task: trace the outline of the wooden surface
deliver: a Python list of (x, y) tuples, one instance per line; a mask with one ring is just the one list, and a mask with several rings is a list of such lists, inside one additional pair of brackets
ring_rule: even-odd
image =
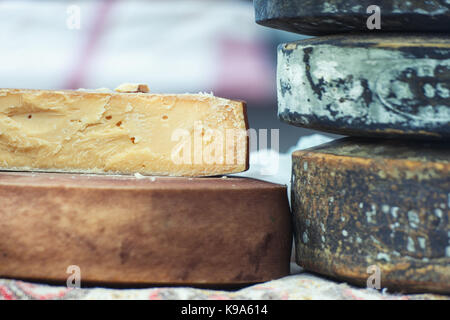
[(81, 270), (81, 281), (85, 283), (134, 284), (220, 285), (262, 282), (288, 275), (291, 244), (290, 214), (286, 194), (286, 187), (246, 178), (175, 178), (149, 177), (137, 179), (133, 176), (79, 175), (71, 174), (0, 172), (0, 277), (36, 280), (65, 282), (68, 276), (66, 270), (69, 265), (78, 265)]
[(367, 270), (370, 266), (377, 266), (381, 273), (381, 287), (392, 291), (450, 293), (450, 143), (432, 143), (406, 142), (346, 138), (314, 148), (293, 152), (292, 204), (296, 252), (296, 261), (306, 269), (338, 279), (365, 286), (370, 275)]

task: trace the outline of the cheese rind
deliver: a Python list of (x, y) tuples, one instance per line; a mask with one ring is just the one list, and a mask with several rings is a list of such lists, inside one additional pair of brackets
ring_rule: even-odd
[(149, 177), (68, 174), (54, 173), (23, 173), (1, 172), (0, 180), (0, 277), (66, 282), (68, 266), (75, 265), (81, 269), (81, 285), (93, 282), (107, 284), (206, 284), (213, 285), (263, 282), (288, 275), (289, 271), (292, 236), (290, 211), (286, 193), (286, 186), (245, 178), (205, 178)]
[[(248, 144), (246, 136), (247, 123), (245, 103), (206, 95), (194, 94), (171, 95), (138, 93), (113, 93), (89, 91), (63, 91), (0, 89), (0, 168), (15, 170), (31, 170), (109, 173), (136, 173), (158, 175), (187, 176), (202, 176), (215, 175), (245, 171), (248, 167)], [(229, 132), (233, 134), (230, 139), (226, 139)]]
[(144, 84), (124, 83), (120, 85), (113, 91), (119, 92), (132, 93), (142, 92), (140, 93), (146, 93), (151, 92), (146, 84)]
[[(256, 22), (265, 26), (307, 35), (326, 35), (350, 32), (430, 32), (450, 32), (450, 3), (446, 0), (433, 0), (429, 1), (417, 0), (334, 0), (254, 0)], [(367, 25), (368, 19), (370, 26), (373, 22), (369, 17), (373, 16), (375, 12), (373, 5), (380, 7), (380, 29), (370, 29)]]
[(361, 35), (321, 37), (280, 45), (278, 55), (277, 83), (278, 87), (278, 113), (281, 120), (293, 125), (346, 135), (392, 137), (399, 138), (450, 139), (450, 36), (428, 36), (391, 34), (389, 35)]
[(369, 267), (377, 266), (381, 277), (381, 288), (388, 288), (392, 291), (427, 292), (450, 293), (450, 144), (434, 142), (410, 142), (394, 140), (373, 140), (353, 138), (346, 138), (313, 148), (293, 152), (292, 205), (297, 263), (306, 269), (360, 285), (365, 286), (372, 270), (368, 273)]

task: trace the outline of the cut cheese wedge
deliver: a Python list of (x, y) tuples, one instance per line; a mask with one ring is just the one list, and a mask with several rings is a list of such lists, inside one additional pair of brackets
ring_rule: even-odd
[(0, 169), (27, 171), (30, 170), (126, 174), (137, 173), (152, 175), (187, 176), (210, 176), (245, 171), (248, 167), (248, 140), (246, 134), (247, 125), (245, 103), (240, 101), (234, 101), (203, 94), (161, 94), (82, 91), (64, 91), (0, 89)]

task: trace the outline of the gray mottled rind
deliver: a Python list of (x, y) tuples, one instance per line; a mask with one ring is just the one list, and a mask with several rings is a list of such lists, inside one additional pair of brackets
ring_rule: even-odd
[(309, 270), (360, 285), (365, 286), (370, 275), (366, 269), (371, 266), (379, 267), (381, 276), (381, 287), (393, 291), (450, 293), (450, 173), (449, 142), (439, 146), (420, 142), (391, 141), (385, 144), (382, 140), (370, 140), (358, 138), (346, 138), (315, 148), (293, 152), (292, 203), (296, 252), (296, 260), (299, 265)]
[[(450, 32), (450, 0), (411, 0), (407, 1), (403, 0), (254, 0), (256, 22), (262, 25), (307, 35), (325, 35), (349, 32), (374, 32), (378, 31), (401, 32)], [(371, 13), (367, 13), (367, 8), (371, 5), (379, 5), (381, 13), (381, 30), (368, 30), (367, 25), (367, 20)]]
[(333, 36), (310, 39), (280, 45), (278, 51), (277, 85), (278, 89), (278, 110), (280, 119), (293, 125), (346, 135), (438, 139), (450, 139), (450, 36), (410, 35), (390, 35), (370, 35)]

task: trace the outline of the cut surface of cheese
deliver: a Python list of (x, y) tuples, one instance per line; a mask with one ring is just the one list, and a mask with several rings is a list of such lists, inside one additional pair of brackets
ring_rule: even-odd
[(0, 277), (66, 282), (68, 266), (78, 266), (81, 272), (81, 284), (95, 282), (107, 284), (218, 284), (241, 284), (267, 281), (288, 275), (292, 240), (291, 219), (285, 186), (246, 178), (210, 178), (144, 177), (58, 173), (34, 173), (0, 172)]
[[(450, 32), (450, 3), (446, 0), (434, 0), (428, 1), (416, 0), (288, 0), (254, 0), (256, 22), (265, 26), (307, 35), (326, 35), (349, 32), (446, 32)], [(376, 18), (380, 19), (379, 30), (375, 24)]]
[(450, 37), (446, 35), (361, 35), (320, 37), (281, 45), (278, 52), (277, 84), (278, 88), (278, 112), (280, 119), (293, 125), (340, 134), (358, 136), (433, 139), (450, 139)]
[(293, 157), (292, 204), (296, 253), (296, 260), (299, 265), (309, 270), (360, 285), (366, 286), (371, 275), (378, 269), (380, 287), (394, 291), (450, 293), (450, 142), (410, 142), (394, 140), (378, 140), (355, 138), (346, 138), (313, 148), (294, 152)]
[(202, 94), (166, 94), (124, 93), (85, 91), (65, 91), (0, 89), (0, 168), (15, 170), (32, 170), (107, 173), (138, 173), (154, 175), (189, 176), (208, 176), (245, 171), (248, 166), (248, 144), (246, 134), (247, 124), (245, 103)]

